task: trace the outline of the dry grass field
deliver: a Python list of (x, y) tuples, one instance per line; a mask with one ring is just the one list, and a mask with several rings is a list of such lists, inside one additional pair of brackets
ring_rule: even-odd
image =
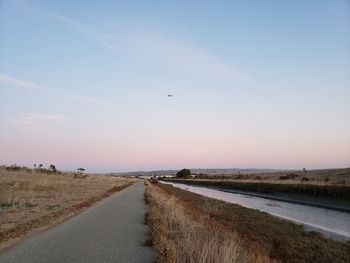
[(314, 232), (306, 232), (303, 227), (256, 210), (247, 208), (202, 196), (164, 184), (152, 184), (147, 187), (147, 200), (149, 200), (150, 210), (147, 222), (151, 228), (155, 248), (160, 262), (291, 262), (295, 263), (318, 262), (350, 262), (350, 242), (343, 242), (327, 239)]
[(98, 175), (94, 175), (71, 173), (51, 172), (44, 170), (36, 170), (25, 168), (10, 169), (12, 168), (2, 166), (0, 169), (0, 248), (10, 245), (20, 238), (34, 231), (44, 228), (62, 220), (76, 213), (83, 208), (89, 206), (93, 203), (109, 195), (130, 185), (134, 180)]

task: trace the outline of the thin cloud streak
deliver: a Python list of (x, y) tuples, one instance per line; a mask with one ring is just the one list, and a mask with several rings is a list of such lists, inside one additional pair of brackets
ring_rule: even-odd
[(152, 56), (152, 59), (158, 59), (164, 61), (181, 69), (207, 76), (212, 76), (220, 78), (250, 82), (250, 77), (245, 73), (226, 63), (220, 58), (201, 48), (186, 41), (176, 38), (160, 34), (138, 34), (136, 33), (128, 35), (118, 34), (111, 34), (106, 32), (100, 28), (79, 22), (61, 15), (54, 14), (53, 17), (72, 29), (84, 35), (97, 42), (106, 48), (111, 50), (116, 53), (143, 56)]
[(211, 76), (235, 80), (249, 81), (249, 76), (232, 66), (224, 62), (222, 59), (199, 47), (183, 40), (165, 36), (163, 35), (145, 35), (143, 36), (130, 37), (129, 41), (145, 50), (147, 50), (151, 53), (158, 53), (160, 58), (167, 60), (171, 64), (189, 71), (200, 74), (205, 73), (206, 76)]
[(104, 33), (99, 29), (95, 27), (87, 25), (77, 21), (71, 19), (64, 16), (56, 14), (52, 17), (62, 22), (67, 26), (84, 35), (94, 40), (103, 46), (114, 51), (117, 51), (118, 49), (115, 43), (113, 43), (107, 38), (111, 38), (111, 35), (108, 35)]
[(23, 80), (15, 78), (5, 74), (0, 74), (0, 83), (6, 84), (10, 86), (14, 86), (30, 90), (38, 91), (53, 94), (58, 95), (62, 97), (87, 103), (96, 103), (103, 104), (109, 106), (114, 106), (114, 104), (109, 103), (99, 99), (88, 97), (76, 95), (71, 94), (63, 92), (33, 83)]
[(4, 74), (0, 74), (0, 83), (4, 83), (7, 84), (24, 88), (34, 90), (44, 91), (48, 92), (52, 92), (53, 90), (47, 88), (33, 83), (15, 78), (12, 77)]
[(11, 118), (8, 120), (19, 125), (24, 128), (27, 128), (37, 126), (41, 126), (46, 124), (55, 123), (61, 122), (65, 120), (65, 117), (61, 115), (48, 114), (34, 113), (24, 113), (15, 118)]

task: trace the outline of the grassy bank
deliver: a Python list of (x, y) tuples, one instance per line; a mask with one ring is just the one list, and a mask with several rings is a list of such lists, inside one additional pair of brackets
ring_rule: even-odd
[(279, 170), (263, 171), (259, 172), (259, 170), (237, 172), (233, 173), (228, 173), (220, 174), (220, 170), (217, 170), (216, 173), (211, 174), (207, 174), (202, 172), (196, 173), (196, 179), (214, 179), (233, 180), (256, 181), (274, 182), (277, 183), (283, 181), (283, 183), (290, 183), (294, 184), (301, 183), (305, 184), (305, 183), (321, 185), (346, 185), (350, 186), (350, 168), (339, 168), (335, 169), (307, 170)]
[(276, 182), (272, 183), (264, 182), (257, 182), (235, 181), (230, 180), (200, 179), (172, 179), (171, 181), (175, 182), (195, 185), (208, 186), (213, 186), (239, 190), (256, 192), (267, 193), (278, 193), (299, 194), (303, 194), (318, 197), (336, 198), (339, 199), (350, 200), (350, 186), (340, 185), (321, 185), (301, 183), (284, 183)]
[[(263, 262), (255, 258), (257, 254), (266, 261), (289, 262), (350, 262), (350, 242), (346, 243), (327, 239), (316, 233), (312, 232), (306, 232), (303, 227), (270, 215), (265, 213), (205, 197), (167, 185), (160, 185), (162, 191), (166, 192), (169, 197), (174, 198), (178, 204), (182, 204), (183, 209), (193, 214), (199, 214), (205, 217), (213, 224), (219, 226), (226, 233), (233, 232), (238, 241), (237, 241), (246, 253), (253, 256), (252, 260), (256, 262)], [(199, 237), (194, 237), (191, 241), (193, 246), (201, 246), (202, 242)], [(163, 209), (163, 214), (168, 214), (167, 210)], [(169, 234), (169, 240), (175, 239)], [(166, 217), (166, 215), (158, 215), (158, 217)], [(164, 232), (168, 232), (165, 228)]]
[(129, 179), (116, 178), (99, 175), (94, 175), (71, 173), (53, 172), (42, 170), (34, 170), (26, 168), (16, 168), (0, 167), (0, 248), (8, 246), (15, 242), (18, 239), (36, 230), (49, 226), (70, 216), (100, 200), (105, 197), (130, 185), (133, 181)]
[(150, 226), (151, 230), (152, 239), (157, 257), (157, 262), (190, 262), (218, 262), (222, 263), (235, 262), (253, 262), (253, 256), (249, 255), (241, 246), (234, 231), (227, 231), (214, 221), (213, 223), (206, 214), (194, 213), (185, 207), (177, 197), (168, 193), (156, 185), (147, 185), (145, 196), (150, 208), (147, 217), (147, 222)]

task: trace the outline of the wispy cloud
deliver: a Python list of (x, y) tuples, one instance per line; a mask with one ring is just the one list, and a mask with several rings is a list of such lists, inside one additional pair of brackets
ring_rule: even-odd
[(53, 92), (54, 90), (49, 89), (45, 87), (39, 85), (26, 81), (15, 78), (12, 77), (4, 74), (0, 74), (0, 83), (2, 83), (20, 87), (28, 89), (43, 91), (49, 92)]
[(65, 117), (61, 115), (44, 114), (38, 113), (24, 113), (14, 118), (12, 118), (8, 119), (12, 122), (17, 124), (24, 128), (35, 127), (49, 124), (61, 122), (65, 120)]
[(7, 84), (7, 86), (13, 86), (31, 90), (49, 93), (53, 94), (58, 95), (65, 98), (79, 101), (89, 103), (97, 103), (111, 106), (112, 104), (99, 99), (83, 96), (70, 94), (70, 93), (63, 92), (55, 89), (53, 89), (40, 85), (13, 77), (5, 74), (0, 74), (0, 83)]
[(162, 34), (154, 33), (146, 33), (133, 32), (126, 34), (121, 32), (113, 34), (107, 32), (100, 27), (88, 25), (64, 16), (55, 14), (51, 16), (60, 21), (67, 26), (83, 35), (84, 35), (97, 42), (106, 48), (118, 53), (143, 56), (151, 56), (153, 60), (161, 60), (178, 68), (200, 74), (203, 76), (212, 77), (210, 76), (235, 80), (250, 81), (249, 76), (241, 70), (225, 62), (219, 57), (204, 49), (184, 40)]
[(55, 14), (52, 17), (62, 22), (67, 26), (84, 35), (94, 40), (103, 46), (114, 51), (118, 51), (120, 47), (117, 44), (117, 40), (114, 35), (103, 32), (100, 28), (82, 23), (61, 15)]
[(166, 36), (159, 34), (155, 34), (151, 35), (142, 35), (131, 37), (130, 42), (153, 54), (157, 53), (160, 58), (177, 67), (180, 67), (186, 70), (197, 73), (202, 74), (204, 73), (207, 77), (214, 76), (228, 78), (239, 80), (248, 80), (248, 76), (244, 73), (233, 66), (225, 62), (220, 58), (214, 55), (208, 51), (184, 40)]

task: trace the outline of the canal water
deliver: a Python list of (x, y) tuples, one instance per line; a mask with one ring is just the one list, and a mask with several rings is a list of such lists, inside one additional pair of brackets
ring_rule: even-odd
[(350, 240), (350, 213), (330, 209), (304, 205), (281, 201), (272, 200), (267, 198), (253, 196), (236, 193), (226, 192), (216, 189), (199, 186), (188, 185), (170, 182), (161, 182), (166, 184), (170, 184), (175, 187), (199, 194), (208, 197), (240, 205), (249, 208), (269, 213), (270, 214), (305, 226), (307, 231), (308, 230), (316, 231), (330, 238), (338, 240)]

